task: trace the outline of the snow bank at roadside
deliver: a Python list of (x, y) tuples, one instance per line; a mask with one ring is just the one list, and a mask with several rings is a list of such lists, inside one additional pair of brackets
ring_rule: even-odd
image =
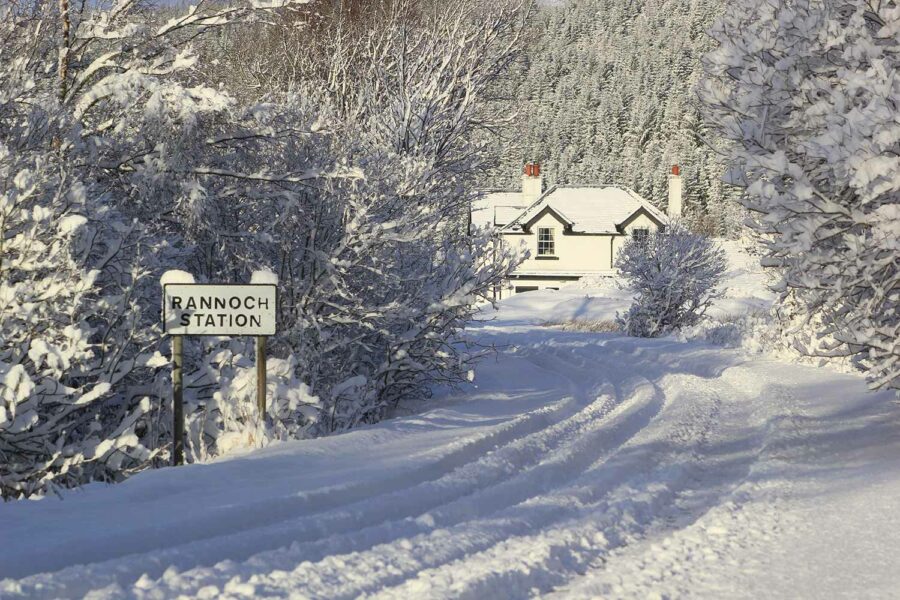
[[(757, 257), (750, 254), (738, 241), (720, 241), (725, 251), (729, 267), (722, 285), (723, 296), (715, 301), (702, 322), (670, 337), (679, 341), (697, 341), (771, 357), (786, 361), (826, 367), (836, 372), (855, 373), (856, 369), (847, 360), (811, 358), (801, 354), (780, 337), (773, 324), (771, 310), (775, 297), (770, 288), (773, 275), (762, 268)], [(582, 278), (557, 290), (541, 290), (519, 294), (503, 301), (499, 313), (486, 306), (482, 314), (482, 319), (492, 319), (497, 326), (524, 326), (543, 325), (565, 329), (598, 332), (616, 331), (615, 319), (617, 312), (624, 312), (632, 301), (632, 291), (620, 288), (614, 277)]]

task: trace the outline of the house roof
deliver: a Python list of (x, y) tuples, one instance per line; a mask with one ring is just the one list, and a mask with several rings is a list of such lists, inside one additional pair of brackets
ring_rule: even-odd
[(573, 232), (599, 234), (620, 232), (619, 228), (638, 212), (643, 209), (654, 219), (661, 223), (668, 223), (667, 216), (632, 190), (617, 186), (554, 186), (502, 228), (503, 232), (521, 231), (546, 209), (552, 210)]
[(551, 277), (555, 276), (562, 277), (604, 276), (614, 276), (619, 273), (616, 269), (575, 270), (554, 271), (550, 270), (530, 269), (516, 269), (512, 274), (518, 277)]
[(527, 208), (527, 204), (523, 204), (521, 191), (493, 191), (487, 193), (473, 203), (472, 210), (472, 223), (478, 226), (501, 227), (506, 225), (512, 221)]
[(525, 205), (509, 206), (501, 206), (503, 205), (494, 207), (494, 216), (493, 225), (502, 227), (512, 222), (527, 208)]

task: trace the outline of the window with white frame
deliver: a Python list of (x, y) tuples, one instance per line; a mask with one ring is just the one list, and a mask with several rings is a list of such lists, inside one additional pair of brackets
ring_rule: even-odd
[(538, 228), (538, 256), (551, 256), (555, 255), (554, 228), (542, 228)]

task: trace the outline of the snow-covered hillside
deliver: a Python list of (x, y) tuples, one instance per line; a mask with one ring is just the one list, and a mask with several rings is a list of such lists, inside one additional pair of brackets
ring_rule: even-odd
[(685, 219), (713, 234), (737, 231), (742, 218), (733, 190), (722, 184), (722, 153), (716, 140), (706, 140), (693, 89), (702, 73), (701, 57), (711, 48), (711, 40), (703, 34), (728, 5), (721, 0), (647, 0), (635, 3), (612, 0), (584, 0), (554, 3), (535, 13), (526, 51), (527, 59), (514, 67), (504, 83), (503, 110), (508, 110), (510, 96), (521, 113), (504, 126), (505, 133), (494, 141), (500, 161), (487, 178), (489, 187), (516, 189), (523, 162), (540, 160), (548, 184), (583, 185), (615, 184), (629, 187), (662, 209), (665, 205), (668, 165), (679, 164), (685, 169)]
[[(145, 472), (117, 486), (91, 485), (62, 497), (0, 504), (0, 598), (94, 597), (518, 598), (541, 595), (564, 598), (731, 597), (762, 598), (895, 597), (900, 560), (900, 410), (889, 393), (868, 394), (862, 377), (787, 363), (695, 341), (639, 339), (546, 326), (544, 322), (608, 318), (629, 302), (624, 292), (584, 286), (522, 294), (503, 304), (495, 319), (473, 327), (481, 342), (498, 345), (498, 356), (481, 364), (470, 388), (443, 392), (421, 412), (328, 438), (286, 443), (208, 464)], [(732, 271), (730, 296), (716, 307), (721, 315), (761, 308), (768, 301), (758, 272), (748, 264)]]

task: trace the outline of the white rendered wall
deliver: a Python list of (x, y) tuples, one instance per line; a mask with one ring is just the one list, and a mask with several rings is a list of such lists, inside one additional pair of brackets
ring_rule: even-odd
[[(633, 230), (637, 228), (645, 228), (651, 231), (655, 231), (657, 228), (657, 224), (644, 213), (639, 213), (637, 217), (625, 225), (625, 231), (630, 235)], [(614, 241), (613, 246), (613, 261), (620, 250), (628, 238), (624, 236), (617, 236)]]
[[(564, 225), (551, 213), (547, 213), (531, 226), (531, 234), (511, 234), (503, 236), (507, 242), (513, 244), (521, 244), (530, 251), (531, 257), (522, 263), (518, 270), (525, 272), (540, 272), (603, 271), (611, 268), (612, 236), (602, 235), (564, 234)], [(538, 228), (549, 227), (554, 229), (555, 258), (538, 258)]]

